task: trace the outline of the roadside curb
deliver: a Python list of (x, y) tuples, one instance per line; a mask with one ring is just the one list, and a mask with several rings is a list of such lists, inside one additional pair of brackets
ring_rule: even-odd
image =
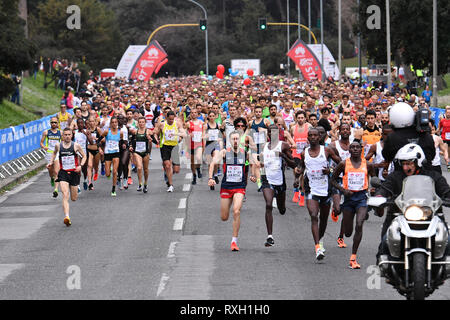
[(29, 167), (25, 170), (21, 171), (14, 175), (0, 180), (0, 194), (6, 188), (14, 184), (19, 182), (25, 178), (30, 172), (38, 170), (45, 169), (47, 163), (45, 159), (40, 160), (40, 161)]

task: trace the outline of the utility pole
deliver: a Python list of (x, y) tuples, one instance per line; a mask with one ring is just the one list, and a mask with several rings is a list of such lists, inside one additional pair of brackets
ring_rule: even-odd
[(323, 38), (324, 34), (323, 33), (323, 0), (320, 0), (320, 18), (321, 36), (321, 55), (322, 73), (322, 82), (326, 77), (324, 62), (324, 53)]
[[(308, 0), (308, 27), (311, 31), (311, 0)], [(311, 36), (310, 33), (308, 39), (310, 45), (311, 43)]]
[(390, 92), (392, 84), (391, 61), (391, 51), (390, 30), (390, 7), (389, 0), (386, 0), (386, 29), (387, 49), (387, 61), (388, 81), (388, 89)]
[[(208, 29), (206, 29), (205, 32), (205, 42), (206, 60), (206, 75), (209, 75), (209, 67), (208, 48)], [(195, 1), (193, 0), (187, 0), (195, 4), (200, 7), (203, 11), (204, 12), (205, 20), (208, 20), (207, 15), (207, 13), (204, 7)]]
[(437, 59), (437, 0), (433, 0), (433, 84), (432, 91), (433, 97), (432, 106), (437, 108), (438, 104), (437, 97), (438, 93), (437, 86), (437, 76), (438, 72)]
[[(289, 14), (289, 0), (287, 0), (287, 52), (289, 51), (290, 47), (290, 28), (289, 23), (290, 19)], [(291, 58), (287, 57), (287, 73), (288, 79), (290, 76), (290, 59)]]
[(361, 52), (361, 36), (360, 27), (361, 29), (360, 22), (360, 0), (358, 0), (357, 3), (358, 11), (358, 15), (357, 19), (358, 23), (358, 38), (357, 42), (358, 50), (358, 57), (359, 75), (359, 85), (361, 85), (362, 81), (362, 71)]
[(339, 73), (341, 76), (342, 72), (342, 62), (341, 64), (342, 50), (342, 13), (341, 0), (338, 0), (338, 57)]

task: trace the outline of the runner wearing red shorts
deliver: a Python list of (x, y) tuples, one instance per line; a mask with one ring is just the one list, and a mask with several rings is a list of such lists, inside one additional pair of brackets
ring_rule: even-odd
[[(228, 220), (231, 206), (233, 205), (233, 232), (231, 246), (231, 251), (239, 251), (237, 244), (237, 240), (240, 227), (240, 214), (246, 190), (247, 180), (246, 161), (249, 159), (253, 161), (250, 157), (250, 153), (239, 147), (241, 137), (239, 131), (235, 131), (229, 134), (229, 139), (231, 143), (231, 147), (218, 152), (211, 162), (209, 170), (209, 180), (208, 184), (210, 187), (215, 186), (216, 183), (213, 177), (215, 166), (223, 160), (223, 169), (224, 175), (222, 181), (220, 194), (221, 198), (221, 218), (224, 222)], [(256, 182), (256, 178), (253, 172), (250, 178), (252, 182)], [(251, 169), (254, 170), (254, 165)]]

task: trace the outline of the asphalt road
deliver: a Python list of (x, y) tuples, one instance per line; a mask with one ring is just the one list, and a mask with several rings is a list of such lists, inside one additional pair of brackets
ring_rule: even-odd
[[(63, 224), (61, 194), (57, 200), (52, 199), (48, 175), (45, 171), (0, 199), (0, 299), (90, 299), (245, 300), (257, 300), (330, 299), (334, 300), (375, 299), (404, 299), (374, 274), (375, 256), (379, 242), (382, 219), (372, 215), (365, 224), (363, 238), (357, 256), (362, 268), (358, 270), (347, 269), (351, 252), (352, 238), (346, 238), (347, 248), (338, 248), (336, 241), (340, 225), (329, 220), (324, 242), (326, 258), (321, 262), (316, 262), (309, 218), (306, 208), (291, 202), (292, 190), (288, 190), (287, 213), (283, 216), (274, 208), (274, 247), (266, 248), (265, 203), (255, 184), (249, 183), (247, 198), (241, 214), (241, 227), (239, 239), (240, 252), (230, 252), (230, 244), (232, 228), (231, 221), (221, 222), (219, 208), (219, 190), (211, 191), (207, 185), (207, 171), (203, 169), (204, 177), (197, 185), (191, 187), (190, 172), (184, 165), (180, 174), (175, 177), (175, 193), (166, 193), (158, 150), (154, 150), (151, 166), (149, 194), (136, 192), (137, 175), (133, 174), (134, 184), (126, 191), (119, 190), (116, 199), (110, 196), (111, 181), (101, 175), (93, 191), (82, 191), (77, 202), (71, 204), (72, 227), (68, 228)], [(429, 299), (450, 300), (450, 281), (434, 293)], [(288, 186), (292, 186), (292, 171), (287, 171)]]

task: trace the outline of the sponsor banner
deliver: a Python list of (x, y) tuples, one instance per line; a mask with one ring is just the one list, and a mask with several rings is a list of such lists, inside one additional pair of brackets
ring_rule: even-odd
[(435, 120), (434, 121), (436, 128), (438, 127), (440, 120), (444, 117), (445, 113), (445, 109), (437, 108), (434, 107), (430, 107), (431, 114), (431, 118)]
[(133, 68), (129, 78), (131, 79), (135, 79), (139, 81), (149, 81), (151, 77), (155, 71), (160, 69), (160, 64), (164, 62), (167, 58), (167, 54), (160, 44), (155, 40), (153, 40), (140, 56)]
[(129, 46), (128, 48), (122, 57), (116, 71), (115, 77), (120, 78), (124, 78), (128, 79), (138, 58), (140, 57), (143, 52), (147, 47), (148, 46), (142, 45), (132, 45), (134, 46)]
[(287, 54), (295, 64), (299, 68), (302, 73), (304, 79), (308, 81), (312, 80), (321, 79), (323, 73), (322, 71), (323, 69), (319, 61), (314, 53), (302, 40), (298, 39), (295, 43), (291, 48)]
[[(325, 44), (323, 45), (324, 51), (324, 58), (323, 65), (325, 72), (327, 78), (331, 76), (335, 81), (339, 80), (340, 76), (339, 68), (333, 56), (327, 46)], [(319, 60), (319, 62), (321, 62), (322, 50), (322, 45), (320, 44), (308, 44), (308, 48), (312, 49), (311, 50)]]
[[(54, 114), (34, 121), (0, 130), (0, 164), (19, 158), (35, 150), (40, 149), (40, 143), (43, 131), (50, 128), (50, 119), (57, 114)], [(74, 112), (67, 111), (72, 114)]]
[(254, 76), (259, 76), (260, 74), (260, 59), (234, 59), (232, 60), (231, 61), (231, 68), (233, 72), (238, 72), (237, 76), (246, 76), (247, 74), (247, 70), (252, 69), (254, 73)]

